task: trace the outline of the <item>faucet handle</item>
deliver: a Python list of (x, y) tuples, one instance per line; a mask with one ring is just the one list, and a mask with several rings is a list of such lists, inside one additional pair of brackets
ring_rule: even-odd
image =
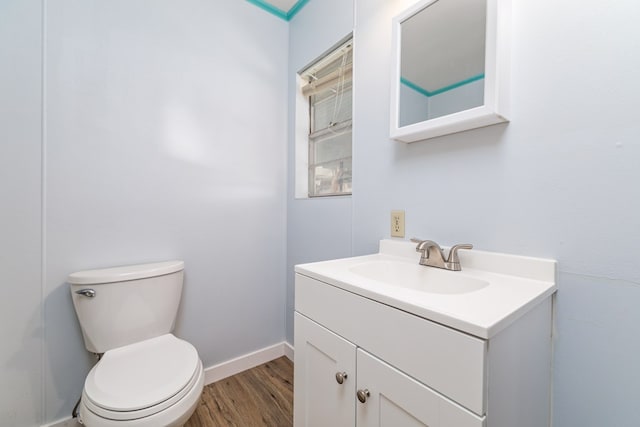
[(428, 253), (433, 249), (437, 250), (440, 254), (442, 259), (444, 260), (444, 256), (441, 248), (437, 242), (430, 240), (425, 240), (414, 238), (410, 238), (411, 241), (418, 244), (416, 248), (416, 252), (424, 252), (427, 259), (429, 257)]
[(421, 252), (422, 250), (420, 247), (420, 245), (426, 240), (413, 237), (414, 238), (410, 238), (410, 241), (414, 243), (417, 243), (418, 245), (416, 248), (416, 252)]
[(473, 248), (473, 244), (458, 244), (456, 245), (455, 245), (450, 249), (447, 261), (449, 263), (454, 263), (459, 264), (458, 250), (461, 249), (469, 249), (469, 250)]

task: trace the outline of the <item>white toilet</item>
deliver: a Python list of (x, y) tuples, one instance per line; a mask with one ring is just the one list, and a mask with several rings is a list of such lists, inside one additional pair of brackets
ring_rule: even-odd
[(195, 410), (204, 386), (204, 371), (196, 349), (191, 344), (172, 335), (173, 328), (182, 291), (184, 263), (180, 260), (156, 263), (77, 272), (68, 277), (74, 306), (80, 323), (86, 348), (91, 352), (103, 355), (87, 376), (82, 394), (78, 421), (90, 427), (141, 427), (182, 426)]

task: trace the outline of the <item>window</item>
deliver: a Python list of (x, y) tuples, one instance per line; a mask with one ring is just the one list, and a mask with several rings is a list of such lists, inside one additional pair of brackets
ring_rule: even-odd
[(308, 101), (309, 126), (308, 131), (308, 197), (351, 194), (352, 187), (352, 42), (350, 39), (300, 73), (303, 80), (302, 94)]

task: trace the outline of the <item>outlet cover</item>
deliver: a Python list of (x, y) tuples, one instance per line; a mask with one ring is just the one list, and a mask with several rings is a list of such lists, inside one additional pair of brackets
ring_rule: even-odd
[(392, 237), (405, 237), (405, 211), (401, 210), (392, 210), (391, 213), (391, 233), (390, 233)]

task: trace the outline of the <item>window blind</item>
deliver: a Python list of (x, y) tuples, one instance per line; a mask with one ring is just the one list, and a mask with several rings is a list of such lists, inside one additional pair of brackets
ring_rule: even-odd
[(309, 197), (351, 194), (352, 186), (352, 45), (350, 40), (310, 67), (301, 74), (308, 83), (302, 87), (302, 93), (309, 98), (310, 127), (309, 132)]

